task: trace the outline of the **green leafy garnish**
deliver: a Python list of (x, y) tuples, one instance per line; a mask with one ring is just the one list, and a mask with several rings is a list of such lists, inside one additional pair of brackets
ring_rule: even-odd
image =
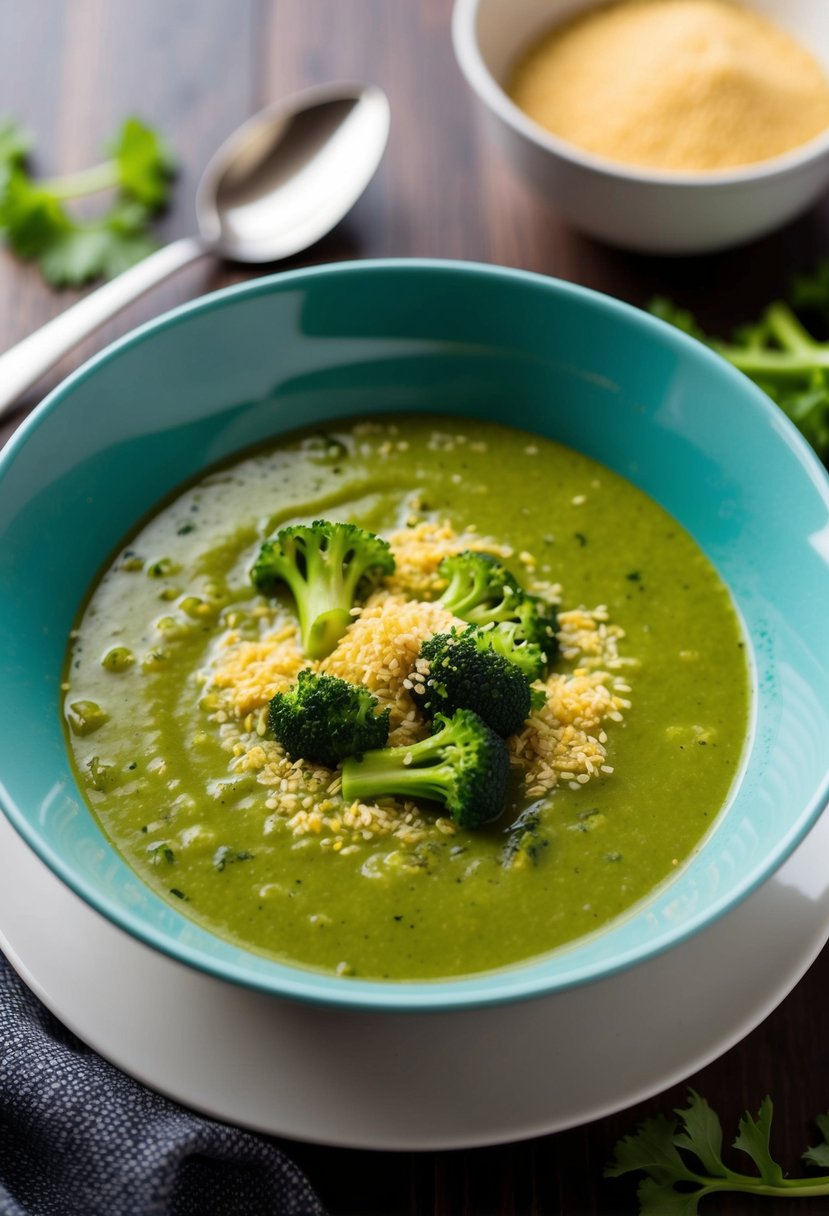
[(5, 119), (0, 119), (0, 172), (3, 180), (10, 169), (17, 165), (23, 164), (32, 144), (32, 137), (18, 124), (11, 120)]
[[(732, 1170), (722, 1159), (722, 1130), (719, 1118), (703, 1098), (690, 1089), (688, 1107), (674, 1111), (680, 1122), (662, 1115), (646, 1120), (635, 1133), (620, 1140), (616, 1146), (614, 1159), (605, 1170), (606, 1177), (617, 1177), (630, 1172), (643, 1172), (646, 1176), (637, 1188), (641, 1216), (697, 1216), (700, 1200), (706, 1195), (724, 1191), (748, 1193), (761, 1196), (795, 1198), (829, 1195), (829, 1175), (788, 1179), (771, 1154), (772, 1100), (766, 1096), (755, 1119), (747, 1112), (742, 1116), (733, 1146), (746, 1154), (756, 1166), (757, 1174), (748, 1174)], [(823, 1168), (829, 1167), (829, 1116), (829, 1112), (816, 1120), (824, 1141), (804, 1152), (803, 1158), (808, 1164)]]
[(648, 307), (652, 313), (708, 345), (751, 378), (791, 419), (824, 462), (829, 464), (829, 341), (816, 340), (794, 312), (814, 314), (825, 325), (829, 325), (829, 261), (823, 261), (811, 273), (793, 279), (789, 300), (776, 300), (768, 306), (758, 321), (740, 327), (728, 343), (706, 335), (690, 312), (664, 297), (655, 298)]
[(214, 867), (218, 872), (222, 872), (225, 868), (227, 864), (240, 861), (253, 860), (254, 854), (247, 850), (235, 851), (231, 850), (229, 846), (220, 846), (215, 852), (212, 859), (212, 863)]
[(126, 120), (115, 139), (107, 149), (112, 161), (118, 184), (123, 194), (153, 209), (161, 208), (167, 201), (170, 179), (175, 168), (175, 157), (169, 144), (159, 133), (133, 117)]
[[(0, 120), (0, 231), (10, 249), (21, 259), (37, 261), (45, 279), (53, 286), (76, 286), (98, 277), (113, 277), (150, 253), (156, 246), (148, 228), (154, 214), (166, 204), (175, 161), (163, 137), (135, 118), (127, 119), (108, 148), (109, 159), (98, 166), (60, 178), (38, 181), (30, 176), (26, 163), (32, 140), (15, 122)], [(103, 191), (115, 192), (109, 207), (98, 217), (86, 219), (73, 214), (66, 203)]]

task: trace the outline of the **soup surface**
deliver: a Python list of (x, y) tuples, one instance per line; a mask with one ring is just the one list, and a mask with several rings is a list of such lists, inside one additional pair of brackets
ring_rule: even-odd
[[(528, 433), (479, 422), (430, 415), (372, 419), (317, 432), (297, 432), (208, 474), (170, 501), (124, 545), (94, 588), (69, 643), (63, 706), (79, 782), (107, 836), (157, 893), (210, 930), (255, 951), (300, 965), (365, 978), (434, 978), (481, 972), (544, 953), (608, 924), (676, 872), (714, 822), (739, 766), (747, 724), (748, 680), (743, 638), (728, 593), (706, 558), (673, 519), (629, 483), (583, 456)], [(441, 557), (473, 547), (498, 555), (528, 589), (559, 604), (559, 652), (543, 687), (543, 702), (509, 741), (513, 777), (501, 819), (475, 832), (461, 830), (439, 806), (389, 797), (375, 804), (344, 803), (337, 772), (288, 758), (267, 730), (267, 703), (309, 665), (301, 651), (292, 599), (258, 595), (248, 575), (262, 540), (281, 527), (319, 518), (354, 522), (390, 540), (397, 571), (371, 593), (322, 669), (370, 687), (391, 713), (391, 744), (409, 743), (430, 733), (406, 686), (421, 641), (455, 620), (439, 605)]]

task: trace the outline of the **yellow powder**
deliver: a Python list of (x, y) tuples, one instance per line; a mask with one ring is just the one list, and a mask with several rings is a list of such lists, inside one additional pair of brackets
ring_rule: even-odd
[(758, 14), (723, 0), (623, 0), (582, 14), (550, 32), (527, 52), (516, 65), (508, 90), (514, 102), (539, 124), (585, 150), (628, 164), (678, 171), (700, 171), (733, 167), (772, 158), (808, 141), (829, 127), (829, 80), (814, 57), (783, 30)]

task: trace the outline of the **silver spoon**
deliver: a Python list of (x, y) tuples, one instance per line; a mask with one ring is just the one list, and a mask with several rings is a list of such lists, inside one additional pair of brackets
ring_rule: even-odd
[(197, 236), (180, 239), (160, 249), (78, 302), (0, 356), (0, 415), (34, 383), (76, 345), (136, 298), (192, 261), (210, 254), (245, 263), (264, 263), (286, 258), (307, 248), (327, 234), (352, 207), (373, 177), (386, 145), (389, 126), (389, 103), (379, 87), (360, 85), (329, 85), (306, 90), (268, 107), (249, 119), (221, 145), (206, 167), (196, 195)]

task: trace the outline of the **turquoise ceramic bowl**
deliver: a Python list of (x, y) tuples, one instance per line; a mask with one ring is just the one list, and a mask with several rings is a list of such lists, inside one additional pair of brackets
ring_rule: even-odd
[[(110, 347), (60, 386), (23, 425), (0, 459), (0, 644), (4, 670), (0, 690), (0, 801), (17, 831), (65, 883), (113, 922), (158, 950), (217, 976), (280, 995), (370, 1009), (452, 1009), (554, 992), (631, 966), (684, 939), (730, 909), (775, 870), (816, 820), (827, 800), (829, 748), (829, 479), (797, 433), (760, 392), (707, 349), (639, 311), (570, 284), (499, 268), (449, 262), (389, 261), (323, 266), (248, 283), (175, 310)], [(615, 925), (566, 949), (510, 969), (460, 980), (394, 984), (330, 977), (272, 962), (229, 945), (200, 929), (145, 888), (105, 840), (78, 792), (67, 757), (59, 709), (59, 687), (67, 634), (99, 566), (144, 512), (203, 467), (285, 430), (338, 417), (391, 410), (448, 412), (505, 421), (570, 444), (628, 477), (666, 507), (694, 536), (731, 588), (752, 644), (755, 678), (752, 734), (741, 778), (715, 830), (676, 878)]]

